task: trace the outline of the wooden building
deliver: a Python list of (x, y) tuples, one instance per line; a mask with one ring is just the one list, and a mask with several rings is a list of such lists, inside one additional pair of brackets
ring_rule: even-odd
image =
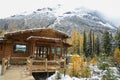
[(25, 30), (14, 32), (10, 32), (5, 34), (4, 37), (0, 37), (0, 56), (1, 58), (10, 56), (11, 57), (27, 57), (32, 56), (42, 58), (47, 58), (49, 60), (53, 60), (61, 58), (64, 58), (66, 56), (67, 52), (66, 53), (67, 49), (67, 48), (71, 46), (70, 44), (66, 43), (66, 39), (70, 37), (66, 34), (56, 30), (49, 28), (45, 28), (47, 29), (33, 29)]
[(4, 52), (3, 46), (4, 48), (3, 44), (4, 40), (3, 41), (3, 37), (0, 37), (0, 58), (4, 57), (4, 56), (3, 52), (4, 54), (3, 50)]
[(14, 63), (17, 59), (18, 60), (17, 63), (24, 59), (25, 59), (25, 63), (27, 63), (27, 68), (31, 75), (34, 72), (54, 72), (59, 69), (61, 69), (65, 71), (66, 67), (66, 62), (67, 48), (71, 46), (71, 45), (66, 42), (66, 39), (70, 37), (66, 34), (56, 30), (49, 28), (45, 28), (47, 29), (32, 29), (19, 31), (15, 32), (10, 32), (3, 35), (5, 36), (1, 37), (0, 38), (0, 57), (3, 58), (2, 61), (2, 65), (3, 67), (2, 72), (4, 73), (6, 69), (7, 63), (13, 61)]

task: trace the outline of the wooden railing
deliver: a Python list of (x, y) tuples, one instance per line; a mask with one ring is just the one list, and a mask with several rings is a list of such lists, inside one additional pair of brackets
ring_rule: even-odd
[(36, 60), (28, 59), (27, 62), (27, 68), (29, 71), (29, 72), (31, 76), (32, 72), (55, 72), (57, 70), (64, 70), (65, 72), (66, 68), (66, 59), (54, 60), (46, 60), (48, 59), (42, 60)]
[(10, 57), (10, 63), (13, 64), (26, 64), (27, 59), (29, 58), (27, 57)]
[(9, 64), (10, 58), (3, 58), (2, 61), (2, 68), (1, 75), (4, 75), (9, 66)]

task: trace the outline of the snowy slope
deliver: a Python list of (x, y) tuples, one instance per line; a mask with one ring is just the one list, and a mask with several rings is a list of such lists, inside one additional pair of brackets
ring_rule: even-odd
[(97, 11), (88, 9), (83, 7), (77, 8), (70, 10), (62, 10), (61, 6), (53, 8), (47, 7), (48, 8), (37, 9), (36, 11), (30, 12), (25, 12), (18, 15), (14, 15), (10, 17), (4, 19), (0, 19), (0, 29), (4, 29), (10, 31), (11, 31), (15, 29), (17, 30), (22, 29), (39, 28), (43, 28), (52, 27), (59, 30), (66, 32), (69, 34), (71, 34), (71, 31), (74, 29), (78, 30), (78, 32), (82, 33), (84, 29), (85, 30), (87, 31), (91, 29), (98, 33), (102, 33), (106, 30), (108, 30), (112, 32), (115, 32), (116, 28), (112, 23), (106, 20), (102, 14)]

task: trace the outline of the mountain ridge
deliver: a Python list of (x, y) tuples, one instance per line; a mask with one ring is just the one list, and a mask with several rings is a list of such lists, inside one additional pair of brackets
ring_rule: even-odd
[(95, 31), (97, 33), (102, 33), (106, 30), (109, 30), (111, 32), (115, 32), (117, 28), (116, 26), (115, 26), (110, 22), (105, 19), (104, 18), (102, 14), (97, 11), (88, 9), (86, 8), (79, 8), (73, 9), (75, 10), (61, 12), (60, 16), (58, 12), (59, 10), (59, 9), (47, 7), (48, 8), (44, 8), (38, 9), (37, 10), (32, 12), (33, 13), (26, 13), (26, 12), (22, 14), (18, 15), (14, 15), (10, 17), (4, 19), (0, 19), (0, 29), (3, 29), (8, 31), (8, 32), (10, 31), (19, 30), (35, 28), (50, 28), (50, 27), (69, 33), (67, 34), (71, 34), (72, 30), (75, 29), (80, 33), (81, 33), (85, 30), (87, 31), (91, 29)]

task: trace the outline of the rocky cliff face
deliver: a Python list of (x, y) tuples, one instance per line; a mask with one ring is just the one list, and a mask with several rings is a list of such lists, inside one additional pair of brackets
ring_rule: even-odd
[(0, 29), (4, 29), (8, 31), (21, 30), (25, 29), (38, 28), (47, 28), (51, 27), (68, 33), (69, 34), (71, 34), (71, 32), (74, 28), (75, 29), (79, 32), (81, 33), (85, 30), (87, 31), (91, 29), (98, 33), (102, 33), (106, 30), (108, 30), (112, 32), (114, 32), (116, 29), (116, 27), (110, 22), (105, 19), (104, 18), (99, 12), (92, 10), (91, 10), (84, 8), (77, 8), (71, 11), (66, 11), (62, 13), (62, 17), (61, 15), (59, 15), (58, 9), (52, 8), (41, 8), (43, 9), (38, 9), (35, 11), (31, 13), (25, 13), (18, 15), (14, 15), (10, 17), (4, 19), (0, 19)]

